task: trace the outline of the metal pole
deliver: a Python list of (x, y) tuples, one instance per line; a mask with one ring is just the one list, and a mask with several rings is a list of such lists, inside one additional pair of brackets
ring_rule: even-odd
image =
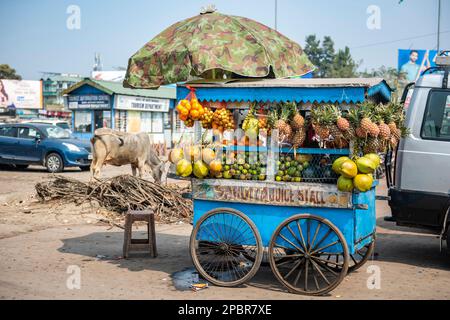
[(441, 11), (441, 0), (438, 0), (438, 20), (437, 43), (437, 51), (439, 55), (440, 47), (440, 29)]
[(278, 0), (275, 0), (275, 30), (278, 30)]

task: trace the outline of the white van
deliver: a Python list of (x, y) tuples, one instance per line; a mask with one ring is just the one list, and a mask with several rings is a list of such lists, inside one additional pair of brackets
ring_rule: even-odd
[[(441, 241), (447, 240), (447, 247), (450, 253), (450, 218), (449, 214), (450, 210), (450, 88), (449, 84), (450, 58), (446, 50), (436, 60), (437, 67), (429, 69), (415, 84), (407, 113), (406, 124), (411, 130), (411, 135), (407, 138), (402, 140), (397, 151), (394, 172), (392, 176), (388, 174), (389, 202), (396, 225), (426, 228), (440, 235)], [(407, 97), (406, 91), (403, 98)]]

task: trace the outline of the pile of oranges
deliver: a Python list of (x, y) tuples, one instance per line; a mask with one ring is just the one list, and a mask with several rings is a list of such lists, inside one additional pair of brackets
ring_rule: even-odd
[(206, 111), (204, 107), (203, 107), (195, 97), (190, 101), (186, 99), (181, 100), (179, 104), (176, 109), (179, 113), (180, 120), (184, 121), (186, 126), (192, 127), (195, 121), (201, 120)]

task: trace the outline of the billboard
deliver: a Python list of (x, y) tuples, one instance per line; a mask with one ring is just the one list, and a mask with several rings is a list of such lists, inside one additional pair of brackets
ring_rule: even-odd
[(10, 107), (8, 108), (27, 109), (42, 109), (42, 81), (16, 80), (12, 80), (0, 79), (0, 108), (4, 109)]
[(422, 73), (428, 68), (436, 66), (435, 61), (437, 54), (437, 50), (427, 50), (405, 49), (399, 49), (398, 60), (398, 70), (404, 74), (408, 82), (416, 82)]

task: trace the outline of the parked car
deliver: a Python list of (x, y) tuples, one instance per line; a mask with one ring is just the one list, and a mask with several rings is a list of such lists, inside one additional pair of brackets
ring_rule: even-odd
[(18, 168), (24, 169), (31, 165), (42, 165), (46, 167), (48, 171), (54, 173), (63, 171), (64, 168), (71, 167), (78, 167), (82, 170), (89, 170), (92, 159), (91, 144), (87, 141), (74, 139), (69, 132), (57, 126), (46, 124), (37, 124), (23, 123), (21, 124), (6, 124), (0, 125), (0, 164), (9, 165), (13, 165)]
[(437, 67), (428, 70), (414, 85), (409, 85), (405, 91), (403, 99), (408, 96), (408, 92), (413, 91), (407, 113), (406, 125), (411, 129), (411, 135), (401, 141), (396, 155), (395, 170), (392, 176), (388, 175), (389, 201), (393, 218), (398, 225), (416, 227), (429, 229), (440, 236), (441, 242), (447, 240), (447, 248), (450, 252), (450, 116), (450, 88), (449, 83), (450, 57), (442, 55), (436, 59)]
[(54, 119), (35, 119), (37, 120), (32, 120), (25, 122), (28, 123), (37, 124), (39, 123), (44, 124), (55, 125), (63, 129), (67, 130), (71, 132), (71, 129), (69, 123), (66, 121)]

